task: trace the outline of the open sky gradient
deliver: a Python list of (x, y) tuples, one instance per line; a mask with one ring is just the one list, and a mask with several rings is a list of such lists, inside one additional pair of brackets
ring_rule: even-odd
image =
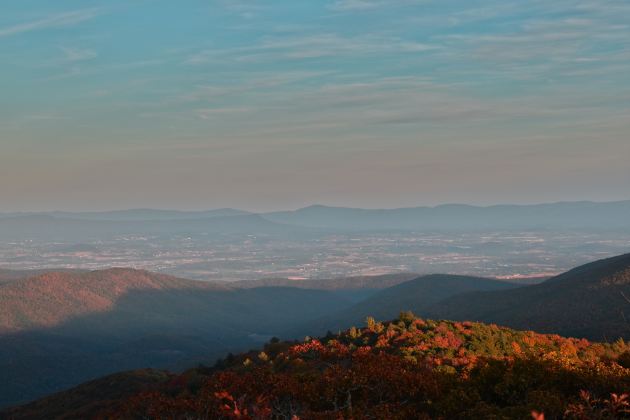
[(0, 211), (61, 209), (78, 210), (147, 207), (194, 209), (232, 206), (252, 210), (298, 207), (314, 203), (370, 207), (393, 207), (456, 202), (479, 204), (503, 202), (518, 203), (584, 199), (611, 200), (630, 198), (630, 3), (626, 0), (366, 0), (279, 1), (211, 0), (8, 0), (2, 3), (0, 26)]

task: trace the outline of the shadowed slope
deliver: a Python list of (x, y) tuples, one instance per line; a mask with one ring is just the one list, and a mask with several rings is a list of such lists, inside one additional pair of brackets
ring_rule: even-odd
[(600, 340), (614, 340), (620, 337), (630, 338), (630, 253), (581, 266), (539, 284), (512, 290), (491, 292), (480, 292), (461, 295), (446, 300), (429, 312), (429, 316), (458, 320), (472, 320), (497, 323), (517, 328), (568, 335)]
[(130, 397), (139, 392), (151, 390), (173, 378), (172, 374), (162, 371), (147, 369), (117, 373), (88, 382), (69, 390), (42, 399), (13, 410), (9, 410), (4, 413), (0, 413), (0, 419), (5, 418), (11, 419), (16, 418), (37, 420), (45, 418), (50, 419), (88, 419), (100, 412), (106, 410), (117, 410), (125, 399)]
[(283, 278), (268, 278), (259, 280), (245, 281), (238, 281), (229, 284), (243, 288), (266, 287), (293, 287), (306, 289), (327, 290), (346, 290), (369, 289), (384, 289), (418, 277), (418, 274), (408, 273), (399, 273), (397, 274), (392, 274), (368, 276), (357, 276), (329, 279), (315, 279), (295, 280)]
[(131, 269), (113, 269), (86, 273), (52, 273), (0, 285), (0, 307), (2, 331), (0, 335), (0, 406), (30, 400), (118, 370), (149, 367), (178, 369), (201, 362), (209, 363), (230, 351), (243, 350), (284, 331), (294, 322), (304, 322), (349, 306), (350, 302), (327, 291), (286, 288), (268, 288), (236, 289), (224, 283), (216, 284), (182, 279)]
[(392, 319), (402, 311), (410, 310), (420, 315), (424, 315), (432, 306), (446, 298), (462, 293), (478, 290), (502, 290), (514, 288), (518, 286), (507, 282), (484, 278), (466, 276), (434, 274), (420, 277), (380, 291), (351, 307), (301, 326), (296, 331), (306, 333), (310, 331), (321, 333), (327, 330), (337, 330), (361, 324), (367, 316), (374, 316), (380, 319)]

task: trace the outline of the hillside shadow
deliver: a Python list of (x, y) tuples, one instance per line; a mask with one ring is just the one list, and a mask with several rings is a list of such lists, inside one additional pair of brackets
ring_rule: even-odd
[(255, 348), (275, 335), (279, 335), (291, 325), (308, 321), (350, 306), (352, 301), (333, 292), (290, 288), (256, 288), (252, 289), (224, 290), (175, 289), (165, 290), (132, 290), (118, 299), (110, 310), (76, 317), (53, 327), (0, 335), (0, 408), (29, 401), (113, 372), (149, 367), (179, 370), (201, 363), (210, 364), (229, 353)]

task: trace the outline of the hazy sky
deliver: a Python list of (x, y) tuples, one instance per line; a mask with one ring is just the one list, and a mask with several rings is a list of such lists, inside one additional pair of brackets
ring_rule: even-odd
[(375, 207), (391, 207), (456, 202), (479, 203), (630, 199), (630, 3), (626, 0), (335, 0), (236, 1), (188, 0), (3, 0), (0, 15), (0, 211), (58, 209), (101, 209), (148, 207), (193, 209), (230, 206), (256, 210), (297, 207), (314, 203)]

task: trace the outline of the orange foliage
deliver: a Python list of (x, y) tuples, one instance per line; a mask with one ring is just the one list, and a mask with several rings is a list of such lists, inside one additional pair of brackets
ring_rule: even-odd
[[(256, 357), (259, 351), (241, 355), (227, 363), (223, 361), (207, 373), (203, 385), (197, 389), (184, 386), (175, 391), (145, 394), (128, 401), (124, 415), (133, 418), (176, 419), (196, 418), (209, 419), (384, 419), (481, 417), (554, 418), (574, 413), (576, 417), (594, 410), (613, 410), (617, 417), (628, 416), (628, 396), (619, 391), (630, 389), (630, 371), (613, 360), (628, 348), (625, 344), (607, 345), (549, 335), (519, 332), (493, 325), (417, 320), (408, 321), (408, 313), (404, 321), (381, 324), (370, 320), (369, 327), (301, 343), (271, 343), (264, 348), (265, 358)], [(579, 393), (586, 386), (591, 387), (589, 393)]]

